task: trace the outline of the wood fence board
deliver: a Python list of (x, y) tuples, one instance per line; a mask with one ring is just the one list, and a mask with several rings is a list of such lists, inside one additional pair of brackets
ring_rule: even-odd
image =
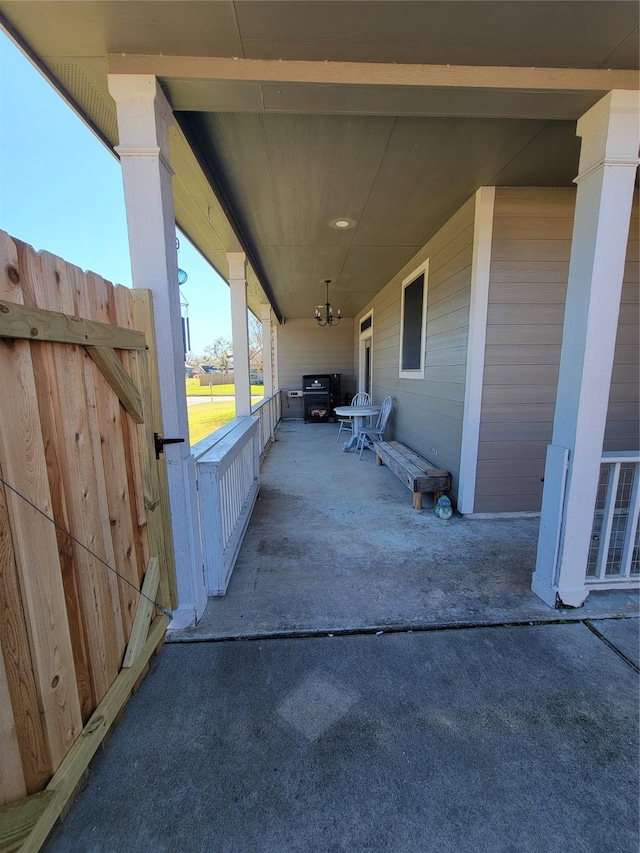
[(0, 337), (46, 341), (82, 345), (100, 345), (126, 349), (146, 349), (145, 337), (138, 332), (82, 319), (72, 314), (53, 313), (49, 310), (16, 304), (2, 299), (0, 303)]
[[(95, 461), (101, 459), (100, 440), (97, 418), (92, 364), (83, 347), (59, 343), (52, 351), (53, 384), (57, 391), (57, 407), (55, 417), (59, 442), (57, 451), (61, 458), (69, 524), (75, 538), (109, 564), (113, 566), (113, 554), (109, 526), (106, 496), (101, 500), (104, 489), (104, 475), (101, 482)], [(118, 673), (124, 644), (118, 590), (112, 586), (112, 573), (83, 547), (75, 543), (73, 549), (75, 569), (82, 608), (84, 635), (89, 658), (94, 707), (105, 694)], [(59, 297), (66, 311), (74, 311), (75, 268), (47, 253), (41, 253), (45, 281), (55, 276), (59, 283)], [(47, 294), (44, 282), (36, 296), (42, 302), (46, 302)]]
[[(133, 624), (139, 595), (139, 578), (143, 570), (137, 563), (138, 554), (134, 544), (136, 536), (133, 525), (130, 494), (122, 423), (126, 416), (101, 369), (93, 369), (96, 393), (101, 402), (97, 412), (101, 438), (101, 457), (103, 466), (115, 567), (120, 575), (117, 581), (125, 643), (128, 641)], [(105, 322), (109, 320), (109, 295), (112, 285), (93, 273), (86, 276), (88, 286), (75, 304), (78, 312), (94, 320)], [(109, 350), (123, 374), (124, 368), (113, 350)], [(127, 374), (127, 380), (132, 384)]]
[[(146, 457), (156, 464), (152, 469), (157, 475), (160, 502), (158, 507), (147, 515), (151, 555), (160, 557), (160, 584), (158, 599), (161, 604), (169, 609), (175, 609), (178, 605), (178, 601), (166, 463), (164, 458), (155, 462), (155, 451), (153, 445), (153, 432), (163, 433), (160, 390), (157, 366), (157, 350), (153, 314), (152, 295), (150, 291), (141, 289), (134, 289), (131, 294), (134, 322), (135, 327), (144, 332), (148, 347), (148, 354), (135, 354), (142, 375), (136, 385), (142, 391), (142, 381), (148, 394), (144, 401), (145, 423), (146, 429), (144, 436)], [(160, 550), (153, 550), (152, 537)]]
[[(29, 633), (34, 673), (52, 767), (56, 768), (79, 733), (82, 724), (54, 525), (8, 489), (6, 498), (22, 598)], [(29, 342), (16, 340), (12, 345), (2, 344), (0, 348), (0, 398), (12, 418), (0, 418), (0, 457), (3, 461), (3, 475), (11, 485), (49, 516), (52, 512), (44, 450), (40, 430), (37, 398)], [(6, 301), (22, 301), (16, 245), (3, 232), (0, 236), (0, 297)]]
[(4, 658), (14, 721), (19, 741), (23, 777), (26, 784), (26, 793), (38, 792), (46, 783), (51, 773), (51, 765), (40, 713), (27, 627), (24, 614), (10, 529), (4, 486), (0, 484), (0, 648)]
[(0, 753), (2, 757), (0, 764), (0, 806), (26, 796), (27, 791), (21, 758), (17, 732), (2, 649), (0, 647)]
[(46, 793), (52, 795), (22, 848), (22, 853), (37, 853), (79, 784), (90, 762), (129, 696), (136, 682), (156, 648), (162, 641), (169, 621), (167, 617), (161, 614), (152, 623), (144, 648), (132, 667), (122, 670), (91, 718), (47, 788)]
[(4, 853), (22, 853), (25, 843), (41, 818), (47, 807), (52, 801), (55, 793), (48, 791), (43, 791), (29, 797), (25, 800), (11, 804), (0, 809), (0, 850)]
[[(117, 452), (118, 443), (113, 434), (114, 421), (109, 412), (117, 419), (120, 414), (120, 405), (100, 372), (96, 367), (84, 348), (80, 353), (84, 378), (84, 400), (86, 407), (88, 427), (87, 444), (92, 462), (88, 463), (92, 470), (91, 485), (95, 485), (94, 499), (86, 502), (92, 518), (91, 524), (87, 526), (87, 536), (92, 530), (97, 548), (91, 548), (108, 565), (100, 564), (102, 575), (110, 594), (102, 600), (103, 612), (109, 622), (104, 634), (109, 661), (115, 665), (110, 669), (106, 683), (108, 687), (114, 680), (120, 667), (126, 644), (120, 593), (121, 582), (117, 575), (117, 564), (112, 529), (118, 526), (118, 512), (116, 506), (120, 498), (117, 484), (110, 494), (107, 482), (111, 485), (114, 469), (118, 465)], [(71, 286), (74, 312), (78, 315), (90, 315), (95, 301), (92, 297), (93, 288), (90, 276), (74, 265), (67, 263), (68, 279)], [(110, 496), (114, 499), (114, 508), (110, 506)]]
[(124, 369), (114, 349), (102, 346), (87, 346), (86, 350), (100, 370), (106, 380), (118, 397), (123, 406), (136, 423), (143, 423), (142, 402), (139, 392)]
[[(31, 348), (31, 353), (37, 390), (41, 425), (52, 505), (53, 516), (65, 531), (69, 530), (69, 524), (59, 450), (60, 440), (57, 431), (55, 412), (60, 411), (52, 353), (57, 344), (42, 342)], [(77, 687), (83, 722), (87, 719), (95, 706), (90, 675), (89, 661), (85, 638), (72, 541), (62, 530), (57, 529), (56, 534), (75, 669)], [(27, 244), (15, 240), (18, 251), (22, 287), (25, 303), (36, 305), (38, 292), (43, 288), (42, 257)], [(60, 283), (53, 269), (53, 274), (47, 278), (47, 298), (52, 309), (61, 304)]]
[[(165, 571), (165, 596), (170, 607), (170, 582), (175, 584), (165, 463), (154, 458), (153, 431), (162, 432), (154, 339), (150, 356), (145, 348), (145, 330), (138, 331), (130, 291), (20, 242), (0, 231), (0, 456), (2, 477), (35, 505), (31, 508), (10, 487), (0, 486), (0, 801), (23, 798), (15, 809), (0, 808), (0, 849), (37, 849), (73, 793), (68, 780), (81, 773), (106, 730), (102, 716), (94, 713), (97, 706), (110, 715), (115, 696), (123, 701), (149, 665), (134, 653), (143, 645), (147, 658), (165, 633), (167, 618), (156, 619), (144, 644), (153, 609), (151, 601), (141, 607), (124, 680), (120, 665), (134, 620), (145, 564), (150, 568), (144, 584), (150, 598), (166, 560), (171, 561), (171, 579)], [(153, 324), (149, 296), (142, 293), (143, 315), (153, 336)], [(130, 375), (135, 375), (147, 397), (145, 410)], [(57, 769), (46, 796), (23, 797), (40, 790)], [(83, 719), (91, 721), (78, 739)], [(148, 424), (135, 425), (149, 411)]]
[[(148, 545), (146, 513), (144, 501), (143, 479), (140, 464), (138, 441), (138, 428), (132, 420), (125, 416), (122, 420), (122, 424), (129, 489), (131, 500), (132, 522), (137, 534), (135, 540), (137, 553), (138, 577), (138, 587), (142, 582), (144, 569), (150, 557)], [(120, 285), (113, 288), (110, 298), (109, 308), (111, 321), (129, 329), (133, 327), (133, 314), (129, 288)], [(126, 372), (131, 376), (131, 353), (120, 349), (119, 354)]]
[(159, 561), (157, 557), (152, 557), (149, 562), (142, 587), (141, 594), (138, 598), (136, 614), (133, 628), (123, 663), (123, 667), (131, 667), (141, 652), (145, 644), (154, 608), (154, 603), (157, 592), (160, 578)]

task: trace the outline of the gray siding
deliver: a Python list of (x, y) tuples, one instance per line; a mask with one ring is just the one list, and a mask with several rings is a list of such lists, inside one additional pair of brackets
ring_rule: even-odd
[[(353, 320), (345, 317), (338, 327), (321, 327), (312, 319), (287, 320), (285, 325), (277, 327), (278, 367), (277, 385), (284, 393), (288, 390), (302, 390), (302, 376), (308, 374), (341, 373), (341, 394), (355, 393), (355, 381), (353, 350)], [(290, 400), (284, 396), (282, 414), (284, 418), (301, 418), (303, 414), (302, 400)], [(316, 306), (310, 304), (310, 314)]]
[[(389, 394), (395, 399), (390, 425), (390, 434), (453, 473), (453, 500), (457, 493), (462, 431), (469, 314), (475, 197), (472, 197), (394, 277), (357, 318), (354, 327), (356, 372), (358, 364), (360, 318), (373, 308), (373, 393), (375, 402), (379, 403)], [(400, 308), (402, 280), (408, 276), (428, 257), (430, 262), (428, 280), (425, 379), (399, 379)], [(436, 457), (432, 452), (434, 446), (439, 451)]]
[[(497, 188), (495, 205), (484, 377), (475, 506), (475, 512), (540, 511), (546, 446), (551, 442), (576, 191), (569, 188)], [(638, 367), (638, 200), (636, 196), (628, 251), (604, 450), (629, 450), (638, 448), (639, 371)]]

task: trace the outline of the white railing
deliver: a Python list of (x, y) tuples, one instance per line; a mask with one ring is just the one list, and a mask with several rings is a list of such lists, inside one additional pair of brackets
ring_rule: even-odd
[(251, 416), (234, 418), (191, 448), (195, 458), (200, 528), (208, 595), (224, 595), (228, 585), (259, 491), (260, 460), (272, 439), (281, 414), (280, 395), (278, 391), (273, 397), (263, 400), (255, 407)]
[(260, 420), (259, 432), (260, 440), (260, 458), (263, 457), (269, 445), (274, 439), (276, 427), (280, 420), (281, 416), (281, 396), (278, 390), (272, 396), (262, 400), (252, 407), (252, 415), (258, 416)]
[(587, 587), (600, 589), (633, 588), (640, 586), (640, 451), (620, 453), (614, 452), (603, 453), (586, 577)]

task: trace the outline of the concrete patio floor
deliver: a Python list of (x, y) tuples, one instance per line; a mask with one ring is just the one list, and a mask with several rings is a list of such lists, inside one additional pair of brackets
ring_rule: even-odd
[(638, 850), (638, 709), (637, 670), (616, 651), (628, 650), (637, 662), (638, 619), (593, 622), (598, 634), (579, 623), (310, 638), (210, 642), (166, 645), (137, 693), (132, 697), (111, 740), (93, 762), (86, 788), (44, 849), (53, 853), (162, 853), (172, 851), (235, 853), (470, 853), (598, 851), (633, 853)]
[(137, 693), (131, 698), (110, 741), (92, 763), (87, 785), (44, 849), (52, 853), (162, 853), (176, 850), (197, 853), (475, 853), (598, 851), (633, 853), (638, 849), (638, 675), (640, 664), (639, 618), (603, 618), (638, 614), (636, 593), (593, 593), (585, 607), (575, 611), (550, 610), (528, 590), (538, 531), (536, 519), (501, 521), (438, 520), (431, 511), (414, 512), (408, 491), (368, 453), (362, 463), (335, 444), (336, 427), (285, 422), (264, 464), (262, 491), (226, 597), (212, 600), (198, 628), (172, 634)]
[(442, 522), (432, 511), (430, 496), (425, 496), (423, 511), (413, 511), (411, 494), (387, 467), (376, 466), (373, 453), (366, 451), (361, 462), (354, 453), (345, 453), (336, 441), (337, 425), (283, 421), (263, 464), (261, 491), (225, 597), (211, 598), (203, 617), (196, 628), (169, 633), (172, 641), (345, 632), (383, 629), (428, 628), (629, 616), (638, 615), (638, 592), (592, 592), (583, 608), (572, 610), (552, 610), (530, 591), (530, 579), (535, 566), (538, 519), (473, 520), (456, 517)]

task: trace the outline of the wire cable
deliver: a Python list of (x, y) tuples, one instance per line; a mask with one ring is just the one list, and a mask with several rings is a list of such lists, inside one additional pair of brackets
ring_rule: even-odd
[(134, 584), (121, 574), (107, 562), (99, 556), (67, 530), (55, 520), (9, 483), (0, 475), (0, 482), (46, 519), (52, 523), (56, 529), (61, 532), (77, 545), (83, 549), (95, 559), (138, 593), (138, 595), (144, 598), (153, 604), (156, 608), (170, 619), (172, 619), (172, 613), (162, 605), (145, 594)]

